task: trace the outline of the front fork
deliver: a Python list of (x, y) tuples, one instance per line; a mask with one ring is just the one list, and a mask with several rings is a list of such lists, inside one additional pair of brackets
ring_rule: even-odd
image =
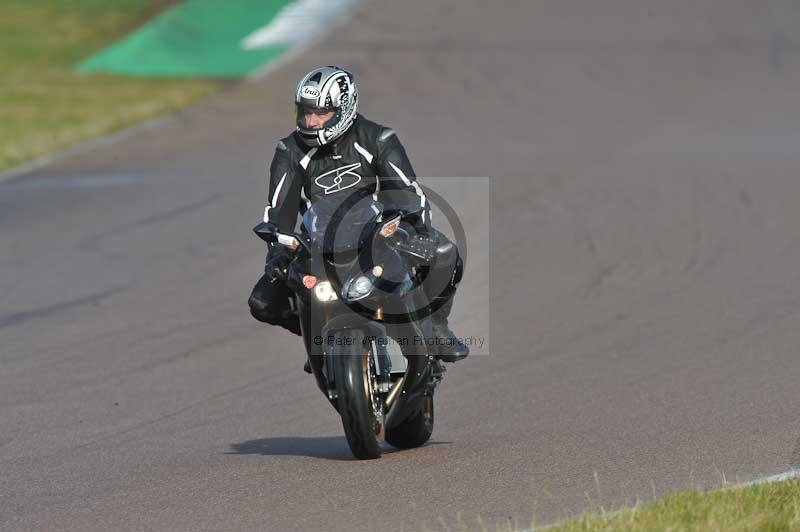
[[(445, 366), (428, 352), (427, 344), (417, 342), (433, 336), (430, 330), (430, 316), (406, 323), (392, 325), (364, 318), (360, 319), (351, 312), (341, 312), (335, 304), (318, 306), (295, 295), (306, 352), (318, 387), (336, 409), (335, 383), (332, 378), (332, 368), (326, 367), (327, 340), (333, 330), (348, 328), (358, 328), (373, 339), (372, 351), (380, 376), (381, 392), (388, 392), (390, 408), (386, 426), (403, 421), (416, 412), (421, 398), (431, 396), (445, 373)], [(389, 386), (391, 366), (385, 343), (374, 341), (379, 338), (387, 339), (386, 325), (390, 328), (390, 332), (400, 340), (404, 339), (409, 347), (402, 350), (408, 364), (402, 383), (395, 389)]]

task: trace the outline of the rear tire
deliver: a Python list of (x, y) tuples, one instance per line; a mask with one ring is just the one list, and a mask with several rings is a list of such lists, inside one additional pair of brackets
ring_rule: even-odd
[(375, 459), (382, 455), (381, 445), (383, 438), (383, 411), (376, 412), (375, 403), (380, 403), (380, 399), (376, 397), (371, 385), (376, 377), (370, 374), (371, 353), (369, 344), (365, 343), (363, 336), (356, 331), (344, 330), (334, 334), (335, 338), (333, 355), (334, 381), (337, 393), (337, 405), (349, 447), (357, 459)]
[(423, 405), (421, 411), (391, 429), (386, 429), (385, 438), (386, 442), (397, 448), (404, 449), (418, 447), (422, 445), (428, 441), (432, 434), (434, 423), (434, 405), (432, 396), (426, 396), (422, 399)]

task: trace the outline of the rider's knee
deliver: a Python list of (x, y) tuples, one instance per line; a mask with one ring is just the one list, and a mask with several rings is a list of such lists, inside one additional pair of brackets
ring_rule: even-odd
[(254, 287), (248, 299), (248, 304), (252, 316), (258, 321), (276, 325), (280, 325), (286, 318), (286, 314), (289, 306), (288, 301), (288, 291), (283, 283), (277, 282), (271, 279), (265, 273)]
[(280, 313), (275, 310), (274, 305), (271, 305), (270, 302), (262, 300), (252, 295), (248, 300), (250, 312), (254, 319), (264, 323), (275, 324), (279, 324), (282, 318)]
[(429, 300), (448, 300), (452, 298), (463, 275), (464, 266), (456, 245), (445, 236), (437, 231), (434, 235), (438, 240), (435, 259), (422, 273), (422, 281), (425, 293)]
[(449, 284), (454, 287), (458, 285), (463, 276), (464, 264), (456, 245), (444, 235), (437, 231), (439, 243), (436, 250), (436, 267), (449, 272)]
[(464, 266), (463, 261), (459, 253), (458, 255), (452, 278), (451, 279), (451, 285), (454, 287), (458, 285), (461, 281), (463, 276)]

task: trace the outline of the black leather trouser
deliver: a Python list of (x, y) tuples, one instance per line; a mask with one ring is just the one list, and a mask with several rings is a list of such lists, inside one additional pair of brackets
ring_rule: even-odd
[(433, 235), (438, 241), (435, 260), (431, 266), (427, 267), (424, 273), (423, 289), (432, 307), (434, 319), (445, 319), (449, 316), (456, 290), (463, 275), (463, 262), (456, 245), (443, 234), (433, 229)]
[(269, 273), (265, 273), (255, 285), (248, 300), (251, 314), (256, 320), (274, 325), (282, 326), (294, 334), (301, 335), (299, 317), (293, 313), (290, 301), (291, 295), (290, 290), (282, 279), (273, 279)]

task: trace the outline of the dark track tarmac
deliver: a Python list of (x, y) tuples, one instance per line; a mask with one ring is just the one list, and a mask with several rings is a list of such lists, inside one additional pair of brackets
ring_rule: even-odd
[[(153, 129), (0, 184), (0, 527), (3, 531), (404, 530), (484, 523), (548, 521), (595, 506), (649, 498), (674, 488), (755, 478), (800, 466), (800, 99), (800, 7), (791, 1), (507, 1), (381, 2), (363, 5), (352, 22), (261, 82), (239, 85)], [(430, 182), (458, 211), (474, 251), (453, 317), (460, 335), (486, 335), (487, 296), (492, 324), (490, 353), (452, 366), (437, 396), (437, 424), (432, 444), (412, 451), (387, 453), (380, 461), (352, 462), (338, 419), (302, 368), (303, 352), (295, 336), (253, 322), (244, 303), (263, 261), (263, 248), (249, 231), (264, 210), (265, 172), (275, 142), (291, 125), (289, 96), (300, 73), (329, 62), (350, 65), (359, 75), (363, 111), (398, 131), (420, 176), (491, 176), (489, 199), (477, 180)]]

